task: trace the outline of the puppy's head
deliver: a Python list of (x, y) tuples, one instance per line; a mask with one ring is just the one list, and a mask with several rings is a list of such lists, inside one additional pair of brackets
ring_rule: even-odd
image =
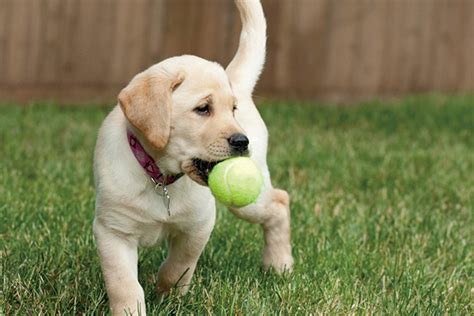
[(248, 151), (248, 139), (234, 117), (237, 106), (228, 78), (223, 68), (219, 65), (194, 56), (181, 56), (168, 59), (137, 75), (119, 95), (119, 103), (127, 119), (152, 156), (156, 159), (160, 168), (166, 173), (173, 174), (184, 172), (199, 184), (206, 185), (209, 172), (216, 163), (234, 155), (246, 155)]

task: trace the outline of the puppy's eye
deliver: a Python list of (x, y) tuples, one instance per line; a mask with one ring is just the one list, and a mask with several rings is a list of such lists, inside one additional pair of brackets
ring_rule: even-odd
[(194, 111), (195, 112), (199, 115), (204, 116), (209, 116), (210, 114), (210, 108), (209, 104), (205, 104), (195, 108)]
[(233, 107), (233, 111), (234, 113), (237, 109), (238, 111), (237, 105), (234, 105)]

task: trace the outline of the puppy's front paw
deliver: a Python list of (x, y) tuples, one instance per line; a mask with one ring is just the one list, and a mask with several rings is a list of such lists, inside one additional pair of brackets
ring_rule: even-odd
[(159, 296), (166, 296), (172, 292), (176, 292), (182, 295), (186, 294), (189, 289), (191, 278), (195, 268), (195, 263), (191, 264), (190, 266), (182, 265), (178, 262), (178, 263), (173, 261), (168, 258), (162, 265), (158, 273), (158, 282), (156, 288)]
[(188, 292), (189, 288), (189, 284), (185, 285), (173, 285), (167, 284), (163, 282), (158, 282), (157, 287), (156, 285), (156, 290), (159, 296), (164, 297), (168, 296), (168, 295), (173, 293), (177, 293), (180, 295), (184, 295)]

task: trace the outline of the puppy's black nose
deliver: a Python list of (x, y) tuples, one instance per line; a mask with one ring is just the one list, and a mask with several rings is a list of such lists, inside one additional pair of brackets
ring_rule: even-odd
[(249, 142), (249, 140), (245, 135), (240, 133), (238, 133), (231, 135), (228, 139), (229, 144), (231, 148), (241, 153), (247, 151)]

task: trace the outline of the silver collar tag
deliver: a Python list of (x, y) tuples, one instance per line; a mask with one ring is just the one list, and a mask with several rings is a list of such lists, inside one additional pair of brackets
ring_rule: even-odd
[(156, 182), (152, 177), (151, 179), (154, 184), (154, 188), (157, 193), (162, 196), (164, 205), (167, 209), (168, 214), (169, 216), (171, 215), (170, 210), (170, 197), (169, 192), (166, 185), (164, 183), (160, 183)]

